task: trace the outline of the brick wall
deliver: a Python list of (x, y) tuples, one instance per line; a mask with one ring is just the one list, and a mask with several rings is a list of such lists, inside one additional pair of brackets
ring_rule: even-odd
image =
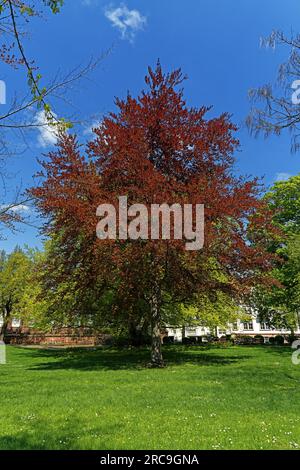
[(7, 331), (5, 338), (5, 343), (15, 345), (64, 345), (68, 346), (77, 345), (90, 345), (92, 346), (111, 343), (111, 335), (96, 332), (89, 328), (64, 328), (53, 330), (52, 332), (46, 333), (26, 328), (12, 328)]

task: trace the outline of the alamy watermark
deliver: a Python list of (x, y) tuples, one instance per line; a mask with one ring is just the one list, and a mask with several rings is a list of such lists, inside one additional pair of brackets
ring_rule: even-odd
[(6, 83), (2, 80), (0, 80), (0, 105), (5, 105), (6, 103)]
[(128, 207), (127, 196), (120, 196), (117, 210), (113, 204), (102, 204), (98, 206), (96, 215), (102, 219), (97, 223), (96, 231), (97, 237), (101, 240), (114, 240), (118, 239), (123, 240), (136, 240), (140, 239), (145, 240), (185, 240), (185, 248), (190, 251), (202, 249), (204, 244), (204, 204), (183, 204), (175, 203), (171, 205), (167, 204), (150, 204), (150, 212), (145, 204), (134, 204)]
[(300, 363), (300, 339), (294, 340), (291, 346), (293, 350), (294, 349), (296, 350), (292, 353), (292, 357), (291, 360), (294, 365), (299, 365)]
[(6, 346), (4, 342), (2, 341), (0, 341), (0, 365), (6, 364)]
[(292, 104), (297, 105), (299, 105), (300, 103), (300, 80), (294, 80), (291, 86), (292, 89), (295, 90), (292, 94)]

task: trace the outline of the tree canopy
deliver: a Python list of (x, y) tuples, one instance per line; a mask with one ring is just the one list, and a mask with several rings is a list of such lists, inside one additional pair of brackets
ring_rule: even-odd
[[(261, 188), (257, 180), (247, 180), (233, 176), (234, 153), (239, 144), (233, 134), (237, 130), (226, 114), (210, 119), (206, 118), (209, 108), (188, 108), (183, 96), (183, 90), (178, 88), (185, 78), (179, 70), (164, 75), (159, 62), (155, 70), (149, 68), (145, 81), (147, 87), (136, 99), (129, 94), (125, 100), (116, 99), (117, 112), (109, 114), (94, 131), (95, 139), (88, 143), (85, 154), (74, 135), (62, 135), (56, 151), (50, 153), (47, 159), (41, 162), (43, 183), (31, 191), (38, 209), (46, 218), (45, 233), (56, 238), (58, 256), (50, 259), (52, 282), (61, 283), (73, 277), (78, 303), (92, 285), (100, 295), (113, 289), (127, 315), (136, 318), (140, 311), (136, 304), (147, 306), (144, 310), (152, 330), (152, 363), (160, 366), (163, 362), (160, 346), (160, 330), (165, 299), (175, 302), (189, 302), (202, 294), (214, 298), (219, 291), (240, 299), (272, 268), (273, 257), (266, 249), (272, 229), (271, 214), (259, 196)], [(109, 202), (117, 207), (118, 196), (128, 196), (128, 204), (143, 203), (147, 208), (152, 204), (175, 203), (205, 204), (205, 241), (203, 250), (194, 252), (185, 250), (185, 240), (146, 240), (141, 237), (137, 240), (118, 238), (114, 240), (98, 240), (95, 231), (97, 223), (96, 209), (101, 203)]]
[(277, 254), (279, 262), (273, 272), (273, 277), (277, 282), (270, 288), (266, 289), (262, 286), (255, 290), (254, 301), (254, 305), (257, 309), (261, 320), (266, 322), (272, 327), (286, 328), (294, 331), (297, 327), (299, 323), (300, 301), (300, 185), (300, 175), (296, 175), (285, 181), (276, 182), (265, 197), (273, 214), (273, 223), (281, 230), (281, 234), (272, 248)]
[(33, 255), (32, 251), (25, 252), (17, 247), (10, 255), (6, 255), (3, 251), (0, 262), (0, 313), (3, 323), (1, 329), (0, 337), (2, 341), (9, 324), (15, 315), (19, 319), (21, 319), (19, 306), (26, 289), (30, 288), (30, 278), (33, 259)]

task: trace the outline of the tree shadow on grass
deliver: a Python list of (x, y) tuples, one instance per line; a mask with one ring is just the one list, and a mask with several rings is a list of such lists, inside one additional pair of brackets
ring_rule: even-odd
[(108, 425), (106, 424), (90, 426), (86, 431), (79, 419), (72, 419), (67, 429), (59, 426), (59, 423), (49, 428), (49, 422), (42, 421), (36, 422), (33, 429), (16, 432), (16, 434), (6, 435), (0, 436), (0, 450), (72, 450), (81, 449), (86, 438), (92, 444), (94, 449), (103, 450), (108, 450), (107, 443), (107, 437), (111, 437), (115, 433), (120, 431), (121, 423), (114, 425)]
[(284, 356), (290, 356), (294, 350), (288, 345), (279, 345), (281, 346), (273, 345), (260, 345), (262, 346), (257, 346), (257, 347), (262, 349), (268, 353), (268, 354)]
[(250, 357), (247, 355), (238, 355), (220, 354), (216, 355), (202, 349), (197, 352), (190, 352), (186, 350), (179, 353), (175, 351), (169, 350), (165, 357), (167, 364), (172, 365), (182, 365), (186, 363), (191, 364), (202, 366), (230, 365), (247, 359)]
[[(149, 365), (150, 357), (150, 353), (149, 349), (143, 348), (144, 349), (120, 350), (106, 348), (93, 350), (79, 349), (56, 350), (44, 349), (31, 350), (27, 352), (32, 355), (34, 360), (39, 359), (43, 359), (44, 361), (31, 366), (29, 370), (43, 370), (47, 371), (62, 370), (80, 370), (84, 371), (107, 370), (144, 370)], [(234, 355), (220, 352), (216, 355), (209, 349), (202, 348), (192, 349), (164, 348), (164, 358), (168, 366), (184, 365), (185, 363), (203, 366), (209, 366), (228, 365), (239, 362), (250, 357), (246, 355)]]

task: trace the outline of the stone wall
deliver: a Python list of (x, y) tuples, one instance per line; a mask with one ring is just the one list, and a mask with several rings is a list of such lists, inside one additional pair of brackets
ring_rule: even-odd
[(26, 328), (12, 328), (7, 331), (5, 338), (5, 343), (13, 345), (38, 345), (81, 346), (89, 345), (92, 346), (110, 344), (112, 339), (110, 335), (96, 332), (89, 328), (66, 328), (56, 329), (48, 333)]

